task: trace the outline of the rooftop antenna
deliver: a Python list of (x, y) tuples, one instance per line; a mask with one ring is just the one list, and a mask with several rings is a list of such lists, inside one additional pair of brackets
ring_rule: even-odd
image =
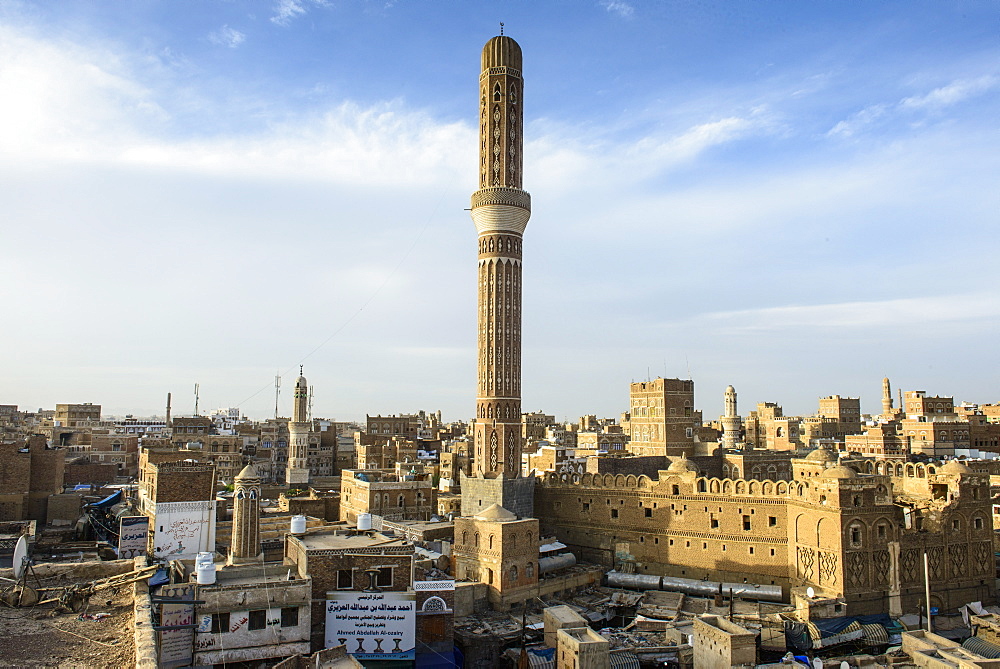
[(500, 35), (503, 36), (504, 34), (504, 23), (502, 22), (500, 22)]
[(200, 384), (195, 382), (194, 387), (194, 394), (195, 398), (194, 411), (194, 415), (195, 417), (199, 416), (199, 398)]
[(314, 394), (314, 389), (315, 387), (311, 385), (309, 388), (308, 405), (308, 420), (312, 422), (312, 417)]
[(691, 373), (689, 361), (688, 357), (686, 355), (685, 359), (687, 368), (687, 372), (688, 380), (691, 380)]
[(276, 374), (274, 378), (275, 390), (275, 409), (274, 418), (277, 419), (279, 410), (278, 407), (279, 400), (281, 379), (280, 375)]

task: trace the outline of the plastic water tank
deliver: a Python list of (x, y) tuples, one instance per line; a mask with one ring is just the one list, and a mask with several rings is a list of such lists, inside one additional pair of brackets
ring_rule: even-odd
[(210, 552), (199, 552), (196, 557), (195, 562), (196, 567), (201, 564), (205, 563), (214, 564), (214, 553)]
[(305, 515), (295, 515), (291, 517), (291, 523), (290, 532), (294, 535), (300, 535), (305, 533), (307, 525)]
[(371, 514), (367, 513), (363, 513), (358, 515), (357, 524), (358, 530), (372, 530), (372, 523)]
[(216, 583), (216, 567), (214, 562), (198, 562), (196, 565), (196, 573), (197, 583), (201, 585), (210, 585)]

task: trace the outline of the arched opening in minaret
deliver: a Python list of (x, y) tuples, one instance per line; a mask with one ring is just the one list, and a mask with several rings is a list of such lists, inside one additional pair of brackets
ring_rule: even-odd
[(494, 87), (493, 102), (501, 102), (502, 96), (501, 86), (498, 82)]

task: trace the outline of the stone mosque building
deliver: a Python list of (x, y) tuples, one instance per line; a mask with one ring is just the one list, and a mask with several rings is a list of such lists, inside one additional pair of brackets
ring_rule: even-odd
[[(483, 48), (479, 92), (479, 189), (473, 194), (471, 213), (478, 235), (478, 375), (472, 476), (461, 475), (462, 516), (455, 519), (454, 572), (457, 578), (488, 583), (491, 603), (503, 610), (538, 593), (539, 538), (554, 535), (580, 559), (617, 572), (770, 588), (786, 602), (805, 597), (810, 586), (819, 598), (836, 599), (839, 615), (913, 612), (922, 594), (922, 555), (927, 554), (932, 586), (931, 604), (947, 611), (970, 601), (995, 602), (996, 589), (989, 477), (953, 460), (884, 468), (878, 460), (820, 449), (804, 454), (783, 429), (786, 450), (758, 447), (743, 437), (784, 418), (775, 404), (772, 416), (752, 413), (750, 426), (742, 423), (733, 386), (726, 388), (720, 444), (700, 442), (701, 413), (695, 409), (693, 381), (663, 378), (631, 385), (629, 457), (591, 457), (583, 473), (521, 472), (521, 267), (523, 234), (530, 215), (530, 197), (522, 188), (522, 140), (524, 90), (521, 49), (513, 39), (500, 35)], [(820, 421), (840, 439), (861, 427), (857, 398), (825, 397)], [(883, 413), (896, 417), (886, 379)]]

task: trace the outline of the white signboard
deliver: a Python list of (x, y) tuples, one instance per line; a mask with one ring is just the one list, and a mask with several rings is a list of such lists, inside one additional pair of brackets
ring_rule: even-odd
[(145, 516), (127, 516), (121, 518), (117, 554), (120, 559), (128, 559), (146, 554), (149, 530), (149, 519)]
[(153, 526), (154, 538), (154, 557), (161, 559), (194, 559), (199, 552), (215, 551), (215, 501), (203, 502), (181, 502), (156, 504)]
[(348, 653), (359, 659), (388, 660), (393, 659), (410, 660), (415, 659), (415, 594), (411, 592), (329, 592), (327, 596), (325, 641), (327, 648), (346, 644)]

